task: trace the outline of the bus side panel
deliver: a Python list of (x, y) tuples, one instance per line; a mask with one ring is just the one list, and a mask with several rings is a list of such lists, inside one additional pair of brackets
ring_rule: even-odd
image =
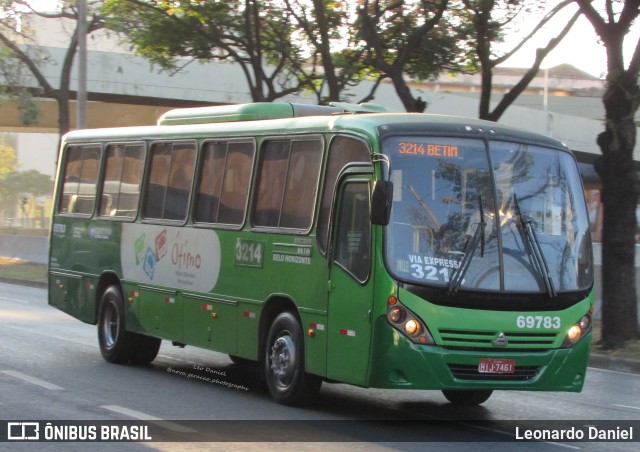
[(235, 355), (237, 346), (236, 342), (237, 320), (237, 303), (226, 301), (208, 296), (185, 294), (183, 298), (184, 302), (184, 343), (225, 352)]
[[(234, 352), (228, 352), (247, 359), (258, 359), (259, 325), (266, 320), (264, 333), (269, 330), (271, 319), (262, 319), (265, 313), (271, 314), (290, 308), (300, 317), (302, 330), (305, 334), (307, 372), (322, 375), (326, 375), (327, 316), (326, 318), (328, 266), (316, 247), (315, 237), (264, 233), (248, 231), (237, 232), (219, 230), (222, 256), (220, 274), (214, 292), (218, 298), (237, 303), (237, 347)], [(216, 350), (225, 351), (215, 346), (215, 340), (211, 342)], [(265, 304), (269, 304), (269, 309), (265, 311)], [(312, 336), (307, 334), (309, 330), (313, 330)]]
[(179, 342), (183, 342), (183, 302), (181, 294), (175, 290), (152, 287), (141, 286), (139, 290), (140, 297), (139, 320), (144, 330), (151, 335)]
[(87, 323), (94, 323), (92, 312), (85, 302), (83, 290), (83, 277), (80, 275), (55, 271), (51, 271), (49, 275), (49, 290), (50, 304), (74, 317)]
[(57, 216), (54, 220), (50, 244), (51, 250), (49, 270), (49, 303), (78, 319), (91, 324), (96, 323), (96, 301), (100, 296), (96, 291), (98, 276), (105, 271), (112, 271), (119, 275), (118, 257), (120, 234), (120, 224), (113, 222), (100, 222), (82, 218)]
[(242, 302), (238, 304), (237, 319), (238, 330), (237, 337), (237, 356), (253, 360), (258, 359), (258, 349), (259, 337), (258, 339), (260, 313), (262, 308), (261, 304), (252, 302)]
[[(185, 318), (185, 303), (193, 304), (193, 300), (188, 300), (184, 293), (207, 294), (216, 286), (220, 265), (220, 242), (215, 231), (181, 226), (129, 223), (123, 225), (122, 238), (120, 242), (120, 260), (124, 277), (129, 281), (139, 283), (135, 292), (140, 297), (133, 301), (136, 305), (129, 311), (136, 315), (142, 331), (152, 335), (180, 342), (185, 342), (185, 329), (191, 329), (191, 314), (193, 310), (189, 309)], [(127, 323), (135, 328), (135, 322)]]

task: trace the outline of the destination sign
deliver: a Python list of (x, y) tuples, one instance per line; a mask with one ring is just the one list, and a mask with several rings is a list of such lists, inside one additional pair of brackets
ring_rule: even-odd
[(431, 143), (423, 143), (407, 141), (400, 141), (398, 144), (398, 153), (406, 155), (429, 156), (451, 158), (458, 158), (459, 147), (454, 145)]

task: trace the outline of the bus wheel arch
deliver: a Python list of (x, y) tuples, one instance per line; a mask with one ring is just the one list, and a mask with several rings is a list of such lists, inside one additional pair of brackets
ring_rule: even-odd
[(265, 355), (265, 346), (270, 327), (277, 316), (284, 312), (291, 312), (298, 320), (300, 323), (300, 317), (296, 307), (292, 300), (286, 297), (277, 296), (269, 299), (264, 306), (260, 318), (258, 337), (258, 362), (263, 362)]
[(95, 295), (95, 304), (94, 302), (95, 309), (94, 316), (94, 320), (93, 324), (97, 324), (99, 316), (100, 305), (102, 300), (103, 295), (107, 289), (111, 286), (117, 287), (121, 295), (123, 295), (122, 287), (119, 279), (115, 273), (106, 272), (101, 275), (96, 288)]

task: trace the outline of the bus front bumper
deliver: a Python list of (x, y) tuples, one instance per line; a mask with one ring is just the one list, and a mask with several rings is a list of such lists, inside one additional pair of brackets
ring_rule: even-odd
[[(449, 350), (439, 346), (422, 345), (414, 344), (401, 334), (389, 326), (384, 318), (380, 318), (376, 326), (373, 346), (376, 351), (372, 356), (369, 377), (369, 387), (396, 389), (476, 389), (580, 392), (584, 384), (591, 339), (591, 331), (572, 348), (551, 349), (542, 351), (511, 351), (507, 349), (496, 351)], [(483, 373), (478, 371), (480, 360), (515, 360), (515, 371), (511, 373)]]

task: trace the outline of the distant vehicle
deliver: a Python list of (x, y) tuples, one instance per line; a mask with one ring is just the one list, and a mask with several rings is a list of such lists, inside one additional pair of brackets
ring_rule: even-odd
[(108, 362), (149, 363), (156, 357), (161, 339), (223, 352), (238, 360), (260, 362), (272, 397), (282, 404), (300, 404), (316, 395), (324, 379), (366, 387), (441, 390), (451, 403), (480, 404), (495, 390), (581, 391), (590, 347), (593, 277), (590, 233), (583, 188), (574, 157), (564, 145), (550, 138), (479, 120), (423, 114), (390, 113), (371, 105), (336, 104), (330, 107), (259, 103), (169, 111), (154, 126), (72, 131), (64, 137), (60, 155), (50, 242), (49, 303), (86, 323), (97, 324), (101, 353)]

